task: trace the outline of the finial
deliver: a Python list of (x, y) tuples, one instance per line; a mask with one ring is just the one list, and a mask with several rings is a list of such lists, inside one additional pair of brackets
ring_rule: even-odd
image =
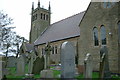
[(38, 7), (40, 7), (40, 0), (38, 0)]

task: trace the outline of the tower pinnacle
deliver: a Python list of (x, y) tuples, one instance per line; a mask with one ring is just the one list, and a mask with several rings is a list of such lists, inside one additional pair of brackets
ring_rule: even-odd
[(50, 1), (49, 0), (49, 5), (48, 10), (51, 11)]
[(40, 6), (40, 0), (38, 0), (38, 9)]
[(32, 2), (32, 10), (34, 10), (34, 2)]

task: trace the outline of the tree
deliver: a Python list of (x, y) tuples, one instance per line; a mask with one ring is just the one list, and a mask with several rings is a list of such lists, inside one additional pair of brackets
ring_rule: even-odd
[(7, 26), (11, 24), (12, 24), (13, 19), (12, 21), (11, 17), (10, 19), (7, 14), (4, 14), (1, 10), (0, 12), (0, 45), (2, 50), (4, 50), (7, 45), (6, 43), (7, 43), (9, 39), (8, 40), (9, 35), (8, 35), (12, 28), (13, 27), (5, 27)]
[(13, 18), (12, 20), (9, 16), (8, 18), (8, 14), (4, 14), (1, 10), (0, 13), (0, 26), (3, 27), (7, 26), (8, 25), (12, 24)]
[(15, 53), (16, 54), (20, 52), (18, 52), (19, 48), (19, 45), (22, 44), (23, 40), (25, 41), (29, 41), (27, 40), (23, 37), (20, 36), (16, 34), (17, 33), (12, 30), (16, 27), (7, 27), (9, 26), (14, 23), (12, 22), (13, 20), (12, 19), (8, 17), (8, 15), (3, 13), (3, 12), (0, 11), (0, 50), (4, 50), (4, 52), (6, 55), (7, 58), (9, 52), (10, 53)]

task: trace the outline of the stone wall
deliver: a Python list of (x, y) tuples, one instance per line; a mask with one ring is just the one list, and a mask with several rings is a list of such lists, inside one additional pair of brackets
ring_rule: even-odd
[[(119, 21), (118, 16), (119, 16), (118, 13), (119, 13), (118, 10), (118, 3), (115, 4), (114, 7), (108, 8), (103, 8), (102, 3), (95, 2), (95, 3), (94, 2), (90, 3), (90, 4), (82, 21), (80, 24), (80, 36), (78, 45), (79, 47), (79, 65), (83, 65), (83, 61), (85, 56), (85, 54), (90, 53), (92, 54), (90, 55), (93, 55), (95, 65), (94, 66), (94, 70), (99, 70), (100, 53), (100, 49), (102, 45), (101, 43), (100, 34), (100, 29), (101, 25), (105, 25), (104, 26), (106, 29), (106, 35), (107, 45), (106, 45), (108, 49), (108, 53), (110, 69), (112, 72), (116, 72), (120, 71), (118, 69), (119, 66), (117, 65), (119, 64), (118, 61), (118, 29), (117, 22)], [(94, 46), (93, 33), (93, 28), (96, 27), (97, 27), (98, 31), (99, 46)], [(112, 34), (109, 34), (110, 33)]]
[[(77, 46), (77, 41), (79, 37), (73, 37), (75, 38), (65, 39), (67, 40), (62, 40), (50, 43), (51, 47), (55, 46), (53, 47), (57, 46), (57, 55), (55, 52), (53, 55), (51, 50), (50, 61), (52, 63), (58, 64), (59, 62), (60, 64), (60, 52), (61, 44), (66, 41), (68, 41), (73, 42), (75, 47)], [(45, 48), (45, 44), (41, 44), (43, 45), (39, 45), (38, 48), (38, 53), (39, 57), (42, 57), (42, 47), (44, 49)], [(77, 51), (77, 50), (76, 49), (76, 51)]]

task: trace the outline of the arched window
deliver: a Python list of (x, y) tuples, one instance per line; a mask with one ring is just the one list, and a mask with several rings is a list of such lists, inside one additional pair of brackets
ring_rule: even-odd
[(52, 54), (54, 54), (54, 45), (52, 48)]
[(106, 45), (106, 30), (104, 26), (102, 24), (100, 31), (101, 37), (101, 41), (102, 45)]
[(46, 15), (46, 20), (48, 20), (48, 15)]
[(93, 28), (93, 33), (94, 45), (97, 46), (99, 45), (98, 36), (98, 31), (96, 27)]
[(44, 21), (46, 17), (44, 13), (43, 17)]
[(120, 20), (118, 23), (118, 40), (120, 44)]

